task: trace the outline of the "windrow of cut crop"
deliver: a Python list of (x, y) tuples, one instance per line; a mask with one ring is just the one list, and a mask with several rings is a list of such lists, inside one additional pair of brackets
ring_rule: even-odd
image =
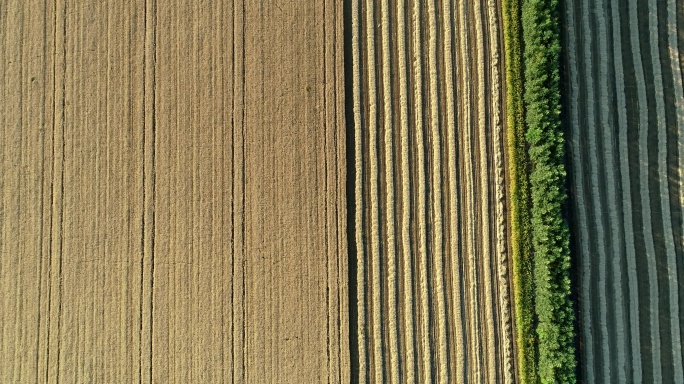
[(560, 120), (560, 77), (559, 72), (560, 44), (557, 0), (524, 0), (521, 8), (524, 49), (524, 97), (527, 128), (526, 137), (529, 147), (528, 151), (531, 165), (530, 177), (532, 233), (534, 253), (535, 308), (537, 317), (538, 357), (538, 373), (542, 383), (575, 383), (574, 314), (570, 298), (571, 288), (569, 275), (570, 263), (568, 225), (562, 212), (567, 196), (565, 188), (564, 141)]
[(505, 152), (503, 111), (501, 19), (498, 0), (425, 1), (353, 0), (347, 5), (347, 79), (352, 89), (347, 115), (352, 122), (353, 172), (348, 190), (354, 194), (354, 247), (351, 258), (353, 283), (350, 363), (354, 382), (493, 382), (507, 384), (514, 383), (514, 336), (509, 281)]
[(510, 209), (511, 245), (513, 273), (513, 282), (516, 331), (516, 346), (519, 376), (521, 383), (533, 383), (537, 381), (536, 362), (536, 337), (534, 319), (534, 269), (531, 226), (531, 207), (529, 177), (530, 165), (525, 136), (525, 122), (523, 92), (523, 50), (521, 14), (521, 0), (503, 0), (503, 18), (506, 67), (507, 152), (508, 157)]

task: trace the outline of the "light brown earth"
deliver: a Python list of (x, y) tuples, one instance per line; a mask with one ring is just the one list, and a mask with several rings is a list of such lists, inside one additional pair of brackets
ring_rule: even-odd
[(347, 266), (344, 153), (345, 147), (341, 2), (308, 0), (271, 2), (202, 0), (78, 1), (9, 0), (0, 2), (1, 89), (0, 214), (0, 382), (159, 382), (348, 382)]

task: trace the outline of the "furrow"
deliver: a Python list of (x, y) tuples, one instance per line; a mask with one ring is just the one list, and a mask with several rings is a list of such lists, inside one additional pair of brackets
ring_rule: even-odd
[(436, 340), (438, 344), (437, 363), (437, 382), (449, 382), (448, 356), (447, 349), (447, 328), (444, 275), (443, 226), (441, 151), (440, 114), (438, 92), (437, 49), (438, 40), (435, 0), (428, 0), (429, 47), (428, 60), (429, 64), (430, 92), (429, 96), (431, 133), (432, 155), (431, 163), (432, 167), (432, 204), (433, 218), (432, 222), (433, 234), (433, 245), (431, 254), (435, 264), (435, 275), (433, 279), (435, 281), (434, 294), (437, 304), (437, 331)]
[(452, 22), (450, 1), (443, 0), (442, 18), (444, 34), (444, 53), (445, 71), (444, 76), (445, 80), (446, 122), (444, 126), (446, 130), (447, 150), (447, 177), (448, 181), (447, 190), (449, 206), (448, 218), (449, 226), (449, 248), (447, 253), (450, 257), (451, 267), (450, 275), (452, 282), (450, 314), (452, 315), (454, 333), (451, 338), (456, 354), (452, 366), (452, 381), (457, 382), (465, 382), (466, 378), (465, 371), (465, 357), (463, 352), (466, 342), (463, 327), (464, 320), (462, 310), (463, 300), (460, 251), (458, 218), (459, 210), (457, 168), (456, 129), (455, 104), (454, 75), (452, 51), (453, 47), (452, 32), (454, 27)]
[(390, 382), (399, 383), (399, 328), (397, 324), (398, 316), (397, 304), (398, 300), (397, 266), (396, 245), (395, 210), (394, 175), (394, 162), (393, 135), (394, 127), (392, 119), (392, 99), (390, 69), (390, 40), (389, 23), (390, 9), (388, 0), (382, 0), (381, 20), (382, 28), (382, 49), (383, 61), (382, 74), (383, 88), (385, 160), (386, 199), (387, 245), (387, 271), (389, 312), (388, 316), (389, 338), (389, 356)]
[(402, 204), (402, 240), (403, 278), (403, 301), (405, 349), (406, 360), (403, 365), (405, 374), (403, 377), (405, 382), (412, 383), (416, 381), (415, 373), (416, 365), (415, 352), (414, 319), (413, 314), (415, 305), (414, 304), (412, 256), (410, 232), (411, 218), (411, 181), (409, 157), (408, 71), (408, 66), (406, 54), (407, 48), (405, 36), (407, 28), (406, 17), (406, 12), (403, 1), (397, 1), (398, 45), (399, 77), (399, 118), (401, 142)]
[(640, 337), (639, 300), (637, 283), (636, 254), (634, 239), (634, 231), (629, 163), (629, 149), (627, 140), (628, 136), (627, 111), (626, 103), (622, 51), (622, 37), (618, 6), (612, 6), (611, 18), (612, 20), (613, 50), (614, 68), (618, 114), (618, 140), (622, 194), (623, 227), (625, 244), (629, 297), (629, 321), (631, 353), (631, 361), (632, 381), (637, 384), (642, 382), (641, 348)]
[(662, 382), (662, 375), (660, 349), (659, 302), (658, 304), (659, 292), (656, 265), (656, 256), (654, 244), (650, 200), (650, 189), (648, 184), (649, 166), (649, 157), (647, 144), (648, 134), (648, 117), (646, 87), (639, 37), (637, 0), (630, 0), (628, 5), (629, 11), (629, 18), (630, 40), (636, 78), (639, 110), (638, 133), (638, 157), (639, 169), (638, 176), (640, 187), (640, 197), (643, 231), (646, 251), (648, 284), (649, 288), (650, 320), (651, 361), (653, 372), (653, 382)]
[[(593, 225), (596, 229), (596, 246), (597, 260), (599, 307), (599, 345), (601, 345), (601, 352), (600, 359), (603, 370), (601, 380), (607, 382), (611, 381), (611, 368), (608, 362), (611, 355), (610, 341), (608, 337), (607, 288), (607, 276), (605, 234), (603, 228), (602, 220), (604, 216), (601, 199), (597, 197), (594, 201), (594, 214)], [(588, 145), (589, 163), (594, 165), (589, 167), (590, 183), (590, 189), (592, 196), (600, 196), (599, 175), (597, 168), (599, 164), (598, 155), (596, 118), (595, 105), (595, 95), (593, 73), (594, 58), (591, 39), (585, 39), (583, 44), (584, 52), (585, 70), (583, 76), (586, 80), (587, 136)], [(592, 31), (590, 23), (590, 6), (595, 3), (585, 0), (582, 3), (582, 27), (584, 31)], [(585, 168), (577, 171), (584, 172)]]
[(469, 304), (467, 325), (467, 330), (472, 342), (468, 344), (468, 362), (472, 362), (472, 369), (468, 373), (468, 380), (477, 383), (483, 382), (482, 371), (482, 350), (481, 345), (482, 333), (480, 329), (478, 316), (480, 307), (477, 274), (476, 246), (474, 229), (477, 225), (475, 218), (474, 195), (475, 191), (473, 176), (474, 171), (472, 143), (473, 130), (472, 115), (472, 95), (470, 73), (470, 44), (468, 32), (468, 28), (471, 22), (469, 15), (469, 3), (464, 0), (459, 0), (459, 6), (460, 60), (462, 73), (461, 78), (463, 93), (463, 116), (462, 120), (463, 134), (463, 147), (465, 196), (464, 219), (465, 254), (468, 258), (464, 275), (467, 276), (467, 292), (466, 297)]
[(375, 50), (375, 22), (374, 7), (371, 3), (366, 5), (366, 37), (368, 89), (368, 114), (367, 127), (369, 134), (368, 152), (369, 176), (369, 195), (370, 203), (368, 209), (370, 216), (370, 229), (369, 236), (371, 248), (370, 254), (372, 279), (371, 283), (372, 303), (372, 332), (373, 336), (372, 343), (373, 347), (372, 352), (374, 375), (374, 382), (384, 382), (384, 366), (382, 320), (382, 287), (380, 241), (380, 209), (379, 196), (380, 192), (378, 182), (379, 175), (378, 162), (379, 158), (378, 147), (378, 133), (377, 88)]
[(422, 42), (420, 30), (421, 20), (421, 11), (420, 1), (415, 1), (413, 9), (413, 52), (414, 86), (416, 151), (418, 187), (417, 199), (418, 205), (417, 213), (418, 219), (418, 251), (419, 275), (419, 293), (421, 308), (420, 324), (421, 330), (420, 334), (422, 367), (423, 373), (422, 382), (432, 382), (432, 358), (430, 346), (430, 308), (429, 303), (428, 272), (426, 205), (426, 183), (425, 166), (426, 162), (424, 129), (423, 124), (423, 103), (422, 84), (423, 80), (422, 57)]
[(579, 79), (581, 74), (578, 63), (578, 50), (576, 36), (579, 32), (575, 29), (578, 24), (575, 19), (575, 0), (568, 0), (566, 6), (567, 24), (570, 28), (567, 39), (570, 79), (570, 87), (568, 87), (568, 98), (570, 102), (570, 119), (572, 151), (571, 152), (576, 204), (578, 213), (577, 218), (577, 225), (579, 229), (578, 240), (581, 252), (580, 259), (580, 280), (582, 301), (581, 299), (582, 339), (584, 348), (585, 362), (584, 371), (587, 382), (595, 382), (595, 358), (593, 344), (594, 335), (593, 328), (593, 308), (591, 299), (592, 259), (590, 258), (588, 220), (588, 209), (585, 201), (584, 180), (584, 165), (580, 149), (583, 142), (583, 137), (580, 124), (580, 84)]
[(610, 114), (609, 88), (610, 78), (608, 74), (607, 41), (608, 33), (606, 28), (605, 1), (599, 0), (596, 4), (598, 48), (599, 70), (598, 83), (599, 93), (598, 104), (600, 112), (598, 126), (602, 132), (603, 146), (602, 152), (603, 156), (602, 162), (605, 166), (605, 171), (603, 179), (606, 186), (608, 216), (607, 217), (607, 228), (611, 236), (608, 240), (607, 250), (613, 250), (610, 264), (613, 272), (613, 295), (615, 306), (612, 322), (616, 336), (614, 342), (616, 347), (617, 371), (617, 380), (622, 383), (627, 382), (626, 368), (627, 370), (626, 348), (627, 336), (625, 330), (624, 301), (620, 293), (622, 289), (621, 253), (617, 251), (623, 242), (621, 236), (621, 231), (617, 229), (618, 223), (616, 206), (618, 202), (616, 196), (614, 155), (613, 151), (612, 122)]

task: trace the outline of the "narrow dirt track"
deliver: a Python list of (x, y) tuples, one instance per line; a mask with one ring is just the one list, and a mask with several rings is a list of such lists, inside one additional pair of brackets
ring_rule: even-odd
[(288, 2), (147, 0), (129, 1), (0, 1), (1, 80), (0, 151), (0, 382), (196, 383), (217, 382), (349, 382), (345, 173), (345, 146), (342, 3), (329, 0)]
[(356, 303), (352, 347), (352, 378), (361, 382), (514, 382), (513, 341), (507, 252), (502, 78), (503, 71), (500, 6), (497, 1), (385, 1), (352, 0), (349, 11), (351, 16), (352, 113), (354, 132), (354, 235), (355, 274), (351, 302)]
[(684, 24), (684, 10), (676, 1), (632, 0), (628, 2), (568, 0), (562, 13), (568, 75), (566, 90), (570, 157), (571, 203), (574, 218), (573, 234), (578, 256), (582, 376), (586, 382), (684, 383), (681, 330), (684, 320), (681, 313), (684, 297), (684, 268), (682, 208), (683, 178), (684, 97), (682, 93), (682, 52), (678, 49), (684, 42), (684, 36), (677, 32)]

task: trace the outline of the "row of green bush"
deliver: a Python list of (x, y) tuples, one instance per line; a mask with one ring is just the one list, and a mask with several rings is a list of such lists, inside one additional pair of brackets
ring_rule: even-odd
[(537, 321), (538, 353), (538, 374), (542, 383), (576, 383), (575, 375), (574, 314), (571, 300), (569, 237), (569, 229), (562, 210), (567, 194), (565, 189), (564, 140), (560, 122), (560, 31), (557, 0), (522, 0), (522, 17), (524, 52), (524, 97), (527, 128), (526, 137), (529, 147), (529, 158), (531, 163), (530, 182), (532, 201), (532, 230), (534, 254), (535, 302)]
[(536, 342), (534, 306), (534, 270), (531, 225), (531, 202), (529, 180), (530, 164), (526, 146), (523, 96), (522, 41), (521, 0), (503, 0), (504, 37), (506, 65), (507, 121), (507, 150), (509, 158), (509, 170), (511, 241), (513, 272), (513, 282), (516, 324), (516, 342), (520, 379), (522, 383), (536, 383)]
[(569, 231), (562, 210), (567, 195), (565, 189), (564, 142), (560, 119), (560, 32), (557, 0), (503, 0), (506, 60), (508, 143), (510, 162), (511, 218), (518, 363), (521, 383), (575, 383), (574, 313), (571, 300), (569, 238)]

